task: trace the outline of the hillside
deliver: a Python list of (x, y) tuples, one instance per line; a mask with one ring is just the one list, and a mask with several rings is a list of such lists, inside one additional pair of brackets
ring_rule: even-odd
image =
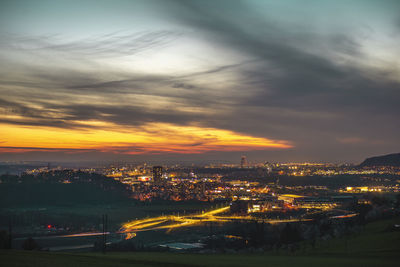
[(283, 250), (278, 253), (230, 254), (189, 254), (161, 252), (114, 252), (104, 255), (97, 253), (56, 253), (28, 251), (12, 251), (0, 250), (1, 266), (38, 266), (105, 266), (195, 266), (281, 266), (347, 266), (397, 266), (400, 253), (400, 232), (390, 228), (394, 225), (400, 223), (398, 218), (368, 224), (362, 233), (344, 239), (342, 238), (320, 242), (315, 249), (308, 248), (300, 252), (293, 254)]
[(393, 154), (388, 154), (388, 155), (372, 157), (368, 158), (362, 162), (359, 166), (362, 167), (382, 166), (387, 166), (400, 167), (400, 153), (397, 153)]
[(68, 170), (45, 172), (35, 175), (28, 174), (16, 175), (10, 175), (6, 174), (0, 176), (0, 208), (21, 207), (40, 205), (66, 205), (86, 203), (86, 204), (99, 203), (106, 203), (128, 199), (129, 192), (123, 184), (99, 174)]

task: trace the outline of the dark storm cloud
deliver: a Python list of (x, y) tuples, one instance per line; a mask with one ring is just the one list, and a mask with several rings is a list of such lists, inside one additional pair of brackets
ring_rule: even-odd
[[(76, 70), (69, 66), (55, 68), (23, 67), (24, 72), (32, 79), (13, 80), (5, 75), (0, 77), (0, 88), (17, 87), (31, 93), (29, 98), (22, 99), (20, 95), (13, 95), (0, 102), (7, 112), (20, 115), (26, 119), (2, 121), (9, 123), (67, 128), (83, 127), (73, 121), (79, 120), (102, 120), (124, 125), (138, 126), (150, 122), (165, 122), (182, 125), (199, 124), (205, 126), (232, 130), (248, 134), (270, 138), (291, 140), (300, 151), (313, 157), (329, 150), (336, 155), (340, 155), (340, 150), (350, 145), (358, 146), (359, 152), (363, 153), (378, 143), (386, 149), (399, 143), (400, 85), (393, 70), (385, 70), (363, 64), (367, 58), (363, 51), (363, 37), (348, 31), (322, 33), (311, 28), (293, 24), (280, 22), (248, 6), (245, 2), (233, 1), (175, 1), (166, 3), (160, 2), (170, 19), (195, 31), (196, 36), (219, 48), (232, 50), (248, 59), (242, 63), (223, 65), (194, 73), (170, 75), (114, 72), (92, 72)], [(30, 53), (49, 51), (86, 62), (95, 69), (100, 67), (89, 60), (98, 57), (116, 57), (160, 49), (179, 39), (183, 33), (179, 31), (157, 31), (121, 35), (116, 33), (69, 42), (62, 42), (55, 36), (15, 38), (13, 43), (2, 41), (4, 47), (21, 49)], [(236, 80), (223, 91), (210, 77), (233, 74)], [(192, 112), (190, 108), (204, 109), (209, 112)], [(28, 100), (40, 106), (35, 108), (27, 104)], [(77, 102), (79, 98), (88, 99), (86, 103)], [(360, 140), (353, 145), (345, 140)], [(150, 101), (143, 105), (143, 98)], [(400, 30), (400, 18), (396, 23)], [(41, 99), (46, 92), (49, 97)]]
[[(183, 4), (192, 12), (181, 12), (187, 16), (181, 17), (183, 22), (189, 23), (194, 27), (205, 30), (214, 41), (235, 47), (241, 52), (246, 53), (256, 58), (265, 60), (265, 65), (258, 66), (253, 70), (241, 73), (246, 80), (264, 87), (265, 97), (256, 96), (255, 103), (270, 105), (281, 105), (283, 99), (290, 101), (299, 97), (301, 101), (308, 100), (300, 97), (311, 97), (312, 106), (319, 103), (314, 97), (322, 96), (321, 100), (325, 100), (324, 105), (333, 101), (339, 106), (344, 105), (362, 105), (367, 106), (374, 103), (384, 110), (389, 107), (391, 112), (400, 107), (394, 104), (399, 100), (399, 83), (390, 80), (385, 73), (365, 68), (356, 64), (337, 64), (328, 55), (311, 53), (301, 50), (302, 38), (297, 38), (307, 33), (292, 34), (286, 28), (279, 28), (279, 25), (271, 25), (261, 20), (257, 21), (256, 13), (244, 9), (244, 7), (236, 8), (231, 5), (228, 11), (236, 21), (221, 18), (222, 6), (215, 5), (213, 9), (200, 5), (204, 2), (190, 2), (184, 1)], [(328, 40), (329, 49), (338, 52), (344, 53), (349, 55), (362, 57), (357, 41), (344, 34), (331, 36)], [(235, 24), (242, 19), (245, 23), (244, 12), (248, 16), (254, 14), (248, 28), (253, 29), (258, 25), (261, 30), (254, 33), (246, 31)], [(272, 36), (266, 38), (264, 33), (273, 32)], [(308, 37), (318, 40), (320, 36), (316, 35)], [(308, 108), (310, 103), (304, 102), (304, 107)], [(287, 106), (296, 105), (294, 101)], [(278, 69), (277, 74), (273, 71)], [(277, 99), (277, 103), (272, 102)]]
[[(253, 97), (242, 98), (231, 115), (238, 123), (225, 122), (224, 127), (259, 135), (266, 133), (273, 137), (288, 138), (296, 143), (307, 142), (311, 150), (316, 146), (329, 143), (335, 144), (337, 136), (365, 136), (369, 138), (382, 138), (392, 143), (400, 140), (393, 134), (400, 129), (399, 122), (396, 118), (400, 112), (400, 84), (385, 71), (364, 66), (356, 62), (366, 56), (361, 51), (362, 46), (351, 32), (332, 33), (327, 37), (297, 27), (288, 28), (271, 20), (259, 17), (255, 10), (250, 10), (243, 4), (213, 3), (209, 1), (179, 1), (179, 12), (175, 12), (175, 19), (200, 30), (208, 39), (262, 61), (251, 68), (244, 69), (239, 71), (244, 90), (257, 90)], [(335, 60), (336, 55), (349, 58), (346, 62)], [(328, 47), (323, 51), (319, 51), (319, 46)], [(259, 106), (257, 112), (252, 111)]]

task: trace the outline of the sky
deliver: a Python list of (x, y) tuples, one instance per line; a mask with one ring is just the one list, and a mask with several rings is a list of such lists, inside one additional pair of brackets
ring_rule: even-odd
[(0, 0), (0, 161), (30, 160), (56, 161), (137, 160), (223, 160), (239, 162), (241, 154), (256, 162), (268, 161), (359, 162), (369, 156), (400, 152), (400, 0), (339, 0), (335, 1), (311, 0), (184, 1), (154, 0), (36, 0)]

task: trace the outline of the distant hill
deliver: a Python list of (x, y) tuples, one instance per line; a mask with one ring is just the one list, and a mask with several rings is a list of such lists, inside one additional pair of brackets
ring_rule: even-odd
[(361, 167), (380, 166), (387, 166), (400, 167), (400, 153), (396, 153), (394, 154), (390, 154), (382, 156), (379, 156), (368, 158), (362, 162), (359, 166)]
[(63, 205), (103, 203), (109, 203), (127, 200), (130, 192), (124, 184), (104, 176), (100, 174), (69, 170), (54, 170), (56, 171), (43, 172), (36, 175), (27, 174), (17, 175), (0, 175), (0, 208), (8, 207), (22, 207), (40, 205)]
[(22, 183), (20, 184), (0, 184), (0, 208), (21, 207), (38, 206), (76, 205), (74, 204), (103, 204), (112, 203), (118, 201), (123, 201), (127, 199), (122, 192), (115, 190), (107, 191), (100, 187), (89, 183), (75, 184), (56, 184), (48, 183), (26, 184)]

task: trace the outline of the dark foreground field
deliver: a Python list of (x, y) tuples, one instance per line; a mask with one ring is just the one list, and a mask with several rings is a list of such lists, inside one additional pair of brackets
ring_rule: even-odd
[(292, 256), (282, 255), (247, 254), (243, 255), (220, 254), (215, 255), (184, 254), (143, 252), (129, 253), (111, 253), (104, 255), (92, 253), (84, 254), (67, 254), (30, 252), (20, 251), (3, 251), (1, 254), (1, 266), (40, 266), (44, 267), (73, 266), (108, 266), (112, 267), (123, 266), (277, 266), (321, 266), (325, 267), (334, 266), (398, 266), (398, 259), (393, 257), (361, 256), (327, 255)]
[(320, 266), (324, 267), (335, 266), (398, 266), (400, 255), (400, 232), (390, 227), (400, 221), (396, 219), (368, 224), (362, 233), (347, 239), (336, 239), (320, 243), (318, 248), (314, 250), (308, 249), (292, 254), (282, 250), (278, 252), (262, 254), (189, 254), (146, 252), (110, 252), (105, 255), (97, 253), (61, 253), (14, 251), (0, 251), (0, 266), (40, 266), (44, 267), (69, 266), (114, 266), (230, 266), (293, 266), (297, 267), (304, 266)]
[(85, 254), (66, 254), (46, 253), (24, 252), (8, 252), (1, 252), (1, 266), (40, 266), (44, 267), (69, 266), (79, 267), (102, 266), (112, 267), (123, 266), (277, 266), (294, 266), (298, 267), (303, 266), (321, 266), (325, 267), (334, 266), (397, 266), (398, 262), (396, 258), (376, 257), (365, 257), (337, 255), (299, 256), (288, 256), (266, 255), (259, 254), (253, 255), (232, 255), (228, 254), (210, 255), (184, 254), (162, 253), (112, 253), (105, 255), (91, 253)]

